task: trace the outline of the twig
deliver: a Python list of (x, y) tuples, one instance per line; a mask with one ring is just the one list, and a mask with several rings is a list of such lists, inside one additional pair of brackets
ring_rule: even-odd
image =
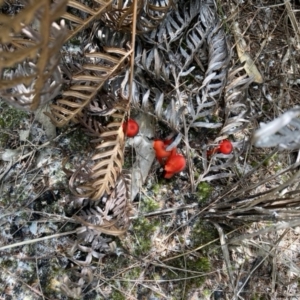
[(212, 224), (215, 226), (218, 231), (220, 239), (221, 247), (226, 265), (227, 271), (229, 275), (230, 283), (233, 291), (235, 290), (234, 285), (234, 279), (232, 270), (233, 270), (230, 259), (228, 247), (228, 243), (227, 245), (225, 241), (225, 236), (223, 230), (220, 225), (214, 222)]
[(13, 248), (20, 246), (27, 245), (27, 244), (31, 244), (42, 241), (49, 239), (56, 238), (60, 237), (77, 233), (77, 231), (75, 230), (67, 232), (63, 233), (60, 233), (44, 237), (25, 241), (12, 244), (1, 247), (0, 246), (0, 251)]

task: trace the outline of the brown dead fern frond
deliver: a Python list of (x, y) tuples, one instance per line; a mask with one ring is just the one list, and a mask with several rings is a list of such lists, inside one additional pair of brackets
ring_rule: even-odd
[[(130, 30), (132, 26), (134, 10), (134, 5), (133, 1), (115, 0), (114, 0), (112, 5), (112, 9), (106, 13), (104, 19), (103, 17), (103, 21), (111, 27), (117, 30)], [(140, 15), (142, 11), (145, 0), (141, 1), (137, 1), (137, 15)]]
[(70, 179), (70, 188), (77, 197), (85, 197), (94, 200), (98, 200), (105, 194), (111, 194), (121, 173), (124, 160), (124, 154), (123, 152), (125, 143), (123, 130), (121, 126), (127, 109), (127, 105), (116, 107), (116, 111), (108, 117), (110, 121), (105, 126), (98, 121), (82, 118), (80, 121), (85, 127), (89, 135), (95, 139), (91, 140), (96, 144), (94, 153), (91, 156), (91, 160), (78, 168), (74, 173)]
[[(137, 20), (137, 32), (141, 33), (146, 32), (155, 28), (161, 23), (166, 16), (173, 2), (172, 0), (159, 0), (155, 1), (147, 0), (137, 1), (137, 8), (136, 12)], [(104, 22), (114, 29), (126, 31), (130, 30), (133, 24), (134, 8), (134, 1), (114, 0), (112, 6), (111, 10), (106, 13), (104, 18), (102, 18)]]
[(130, 187), (131, 175), (123, 171), (119, 178), (113, 191), (105, 203), (105, 208), (104, 212), (106, 216), (111, 216), (109, 217), (116, 221), (115, 225), (119, 228), (123, 228), (125, 229), (129, 227), (130, 222), (129, 218), (131, 213), (130, 192)]
[(102, 233), (106, 234), (110, 234), (109, 230), (113, 228), (112, 235), (118, 235), (124, 233), (123, 229), (126, 229), (130, 223), (129, 219), (131, 208), (129, 201), (130, 201), (129, 185), (130, 179), (129, 175), (123, 172), (119, 177), (113, 191), (109, 196), (106, 194), (97, 201), (88, 201), (86, 205), (79, 214), (76, 218), (81, 220), (81, 225), (90, 225), (94, 230), (98, 229), (100, 231), (103, 229)]
[(90, 1), (88, 5), (86, 5), (81, 2), (77, 0), (68, 0), (68, 8), (67, 12), (63, 16), (63, 18), (68, 21), (68, 26), (69, 24), (70, 31), (68, 35), (65, 40), (66, 41), (71, 39), (78, 33), (90, 25), (92, 25), (96, 20), (100, 19), (112, 4), (112, 0), (107, 0), (95, 1), (97, 0)]
[(1, 14), (1, 33), (0, 42), (3, 44), (8, 44), (13, 42), (15, 36), (21, 33), (23, 28), (31, 25), (37, 19), (41, 19), (42, 23), (41, 26), (45, 29), (49, 28), (49, 24), (46, 23), (52, 22), (56, 19), (62, 15), (65, 9), (67, 1), (60, 1), (60, 4), (52, 7), (51, 9), (49, 1), (42, 0), (40, 1), (30, 1), (24, 5), (24, 9), (22, 10), (16, 15), (12, 17)]
[[(165, 4), (159, 4), (163, 7), (168, 7), (170, 9), (162, 21), (156, 29), (151, 31), (145, 35), (145, 39), (152, 44), (165, 44), (169, 47), (171, 43), (172, 43), (179, 39), (190, 24), (194, 18), (199, 13), (201, 5), (201, 1), (195, 0), (190, 1), (176, 1), (176, 4), (172, 5), (171, 1), (157, 1), (160, 2), (165, 2)], [(150, 21), (146, 22), (146, 20), (143, 25), (146, 27), (150, 26), (146, 24), (151, 22)], [(164, 14), (166, 9), (163, 9)]]
[(99, 136), (105, 140), (97, 146), (96, 149), (97, 154), (92, 157), (94, 164), (92, 168), (92, 172), (91, 179), (92, 181), (91, 186), (95, 189), (95, 193), (90, 197), (94, 200), (99, 199), (105, 192), (109, 194), (114, 187), (119, 175), (120, 175), (124, 161), (124, 153), (123, 153), (125, 141), (124, 140), (124, 135), (121, 124), (122, 122), (121, 115), (113, 114), (112, 117), (120, 120), (109, 124), (108, 127), (109, 131), (103, 133)]
[(65, 125), (72, 120), (76, 121), (76, 116), (80, 114), (84, 107), (86, 107), (97, 95), (106, 81), (114, 74), (125, 66), (132, 51), (127, 51), (117, 48), (107, 48), (105, 53), (93, 52), (95, 53), (86, 53), (85, 56), (86, 60), (82, 67), (83, 69), (81, 73), (73, 77), (74, 84), (69, 89), (63, 93), (64, 98), (57, 100), (56, 104), (51, 104), (51, 114), (46, 114), (49, 116), (56, 126), (61, 127)]
[[(72, 282), (70, 279), (67, 275), (64, 275), (61, 283), (60, 284), (60, 288), (63, 293), (68, 297), (75, 299), (82, 299), (83, 295), (82, 294), (82, 290), (88, 285), (92, 283), (94, 277), (91, 270), (87, 267), (77, 267), (72, 270)], [(76, 281), (74, 280), (74, 276), (78, 280)]]
[[(91, 264), (93, 257), (99, 260), (104, 257), (107, 253), (111, 252), (109, 245), (111, 238), (104, 238), (99, 231), (94, 232), (86, 226), (87, 227), (80, 227), (77, 232), (85, 235), (85, 237), (89, 237), (90, 232), (92, 235), (92, 240), (86, 242), (81, 244), (79, 240), (74, 241), (72, 246), (69, 250), (68, 253), (71, 258), (77, 265), (84, 266), (88, 266)], [(80, 260), (76, 257), (79, 251), (86, 255), (84, 260)]]
[(160, 0), (152, 1), (148, 0), (144, 6), (144, 9), (137, 23), (137, 28), (139, 32), (146, 32), (157, 28), (165, 18), (170, 10), (173, 4), (173, 0)]
[(61, 76), (59, 67), (58, 67), (60, 56), (59, 52), (66, 35), (66, 31), (63, 22), (59, 25), (53, 22), (64, 13), (67, 1), (62, 1), (58, 4), (52, 4), (48, 1), (44, 0), (42, 1), (32, 1), (26, 4), (25, 8), (14, 16), (10, 17), (1, 14), (1, 23), (0, 28), (2, 33), (0, 39), (2, 43), (1, 49), (0, 72), (1, 72), (0, 89), (3, 99), (19, 108), (27, 110), (35, 110), (40, 104), (51, 100), (59, 92), (61, 81)]
[[(106, 255), (113, 252), (113, 248), (110, 243), (112, 239), (106, 236), (121, 236), (125, 233), (130, 224), (129, 218), (131, 210), (129, 193), (128, 174), (125, 173), (120, 175), (113, 191), (109, 196), (106, 194), (97, 201), (88, 200), (78, 215), (74, 215), (73, 218), (79, 222), (81, 226), (77, 228), (77, 239), (69, 250), (68, 253), (72, 261), (81, 266), (89, 266), (94, 258), (99, 260)], [(80, 251), (81, 255), (81, 259), (75, 258)]]
[(115, 110), (116, 99), (115, 98), (112, 94), (108, 93), (109, 94), (104, 93), (100, 93), (95, 100), (92, 101), (88, 107), (88, 111), (90, 115), (94, 115), (101, 116), (111, 115)]

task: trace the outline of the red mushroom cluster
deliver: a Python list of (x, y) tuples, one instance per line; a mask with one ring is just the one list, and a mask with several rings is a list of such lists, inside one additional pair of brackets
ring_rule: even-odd
[[(168, 139), (164, 140), (156, 139), (153, 143), (153, 147), (155, 152), (156, 158), (159, 162), (164, 168), (164, 178), (168, 179), (174, 176), (174, 174), (178, 173), (185, 169), (186, 165), (186, 160), (183, 155), (177, 153), (176, 147), (169, 151), (165, 149), (173, 142)], [(230, 154), (233, 150), (233, 145), (229, 140), (225, 139), (226, 140), (221, 141), (218, 146), (214, 148), (207, 151), (207, 158), (214, 154), (219, 152), (223, 154)], [(122, 124), (122, 128), (124, 133), (127, 137), (133, 137), (137, 135), (139, 131), (139, 126), (137, 122), (133, 119), (129, 119)]]
[(160, 140), (156, 139), (158, 140), (154, 140), (153, 145), (154, 151), (155, 149), (155, 154), (157, 159), (164, 168), (164, 178), (170, 179), (174, 174), (181, 172), (184, 169), (186, 165), (186, 161), (183, 155), (177, 153), (177, 151), (176, 147), (169, 151), (166, 150), (167, 146), (171, 144), (172, 140)]
[(221, 141), (218, 146), (212, 149), (207, 151), (207, 155), (208, 157), (214, 154), (219, 152), (223, 154), (230, 154), (233, 150), (233, 146), (231, 142), (229, 140), (225, 139), (226, 140)]

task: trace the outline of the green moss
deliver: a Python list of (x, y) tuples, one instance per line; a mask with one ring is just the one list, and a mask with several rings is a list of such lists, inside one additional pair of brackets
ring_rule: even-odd
[(125, 288), (128, 290), (132, 290), (136, 287), (134, 283), (139, 277), (142, 271), (140, 267), (136, 267), (134, 268), (130, 268), (124, 275), (124, 279), (126, 279), (129, 281), (125, 281), (121, 283), (121, 284), (125, 290)]
[(198, 178), (199, 179), (200, 174), (196, 169), (194, 172), (194, 176), (195, 182)]
[(258, 162), (254, 161), (253, 161), (249, 164), (254, 168), (258, 166)]
[(152, 186), (152, 190), (154, 194), (158, 194), (160, 192), (161, 186), (159, 183), (157, 183)]
[(9, 129), (14, 129), (19, 127), (21, 123), (29, 114), (26, 112), (22, 111), (10, 106), (3, 102), (1, 102), (0, 105), (0, 128)]
[(86, 150), (90, 144), (90, 141), (88, 136), (80, 129), (76, 129), (76, 130), (70, 133), (69, 136), (69, 140), (68, 147), (70, 151), (75, 152), (82, 152)]
[[(11, 203), (11, 202), (8, 196), (6, 195), (2, 195), (0, 199), (0, 204), (4, 206), (4, 207), (9, 204)], [(1, 146), (1, 141), (0, 144)]]
[(132, 168), (134, 160), (132, 153), (129, 154), (131, 155), (125, 155), (124, 160), (123, 169), (128, 169)]
[(210, 297), (212, 293), (210, 290), (206, 289), (205, 288), (202, 292), (203, 296), (206, 298)]
[(197, 190), (198, 202), (202, 203), (203, 202), (207, 200), (211, 193), (213, 189), (207, 182), (200, 182), (197, 187)]
[(114, 290), (111, 295), (111, 299), (114, 300), (126, 300), (126, 298), (122, 293), (117, 290)]
[[(218, 233), (214, 226), (207, 222), (200, 219), (193, 225), (193, 226), (191, 234), (191, 240), (195, 248), (196, 247), (206, 244), (217, 238), (218, 238)], [(205, 254), (206, 250), (204, 247), (202, 250), (203, 254), (204, 252)]]
[(264, 300), (268, 298), (266, 297), (260, 296), (255, 293), (253, 293), (255, 294), (251, 296), (251, 300)]
[(1, 132), (1, 129), (8, 130), (13, 130), (19, 128), (19, 127), (21, 123), (29, 114), (29, 113), (19, 110), (5, 103), (0, 101), (0, 146), (4, 146), (7, 142), (9, 138), (9, 135), (4, 132)]
[(263, 165), (267, 167), (273, 165), (273, 164), (277, 164), (279, 161), (278, 155), (276, 152), (275, 154), (266, 159), (265, 160), (263, 163)]
[(82, 41), (76, 37), (72, 38), (70, 41), (69, 39), (69, 43), (75, 46), (80, 46), (82, 43)]
[(104, 262), (103, 274), (109, 275), (109, 277), (119, 273), (122, 269), (122, 281), (117, 280), (110, 283), (116, 288), (112, 290), (112, 293), (108, 299), (126, 299), (126, 295), (121, 292), (130, 290), (134, 294), (136, 287), (135, 282), (139, 277), (142, 271), (141, 267), (128, 267), (135, 263), (131, 261), (132, 257), (124, 255), (118, 256), (112, 255), (106, 257)]
[(283, 168), (282, 164), (279, 162), (278, 161), (277, 165), (274, 166), (274, 171), (277, 172), (281, 171)]
[(19, 278), (24, 280), (22, 281), (29, 283), (27, 284), (31, 284), (36, 281), (36, 274), (33, 270), (35, 269), (33, 267), (30, 271), (24, 270), (23, 269), (19, 276), (21, 277)]
[[(135, 282), (139, 277), (142, 271), (141, 267), (128, 267), (136, 263), (131, 260), (132, 256), (121, 255), (117, 257), (114, 254), (105, 258), (102, 272), (110, 277), (119, 273), (122, 269), (122, 281), (117, 280), (110, 283), (117, 288), (112, 291), (109, 299), (126, 299), (124, 295), (119, 291), (128, 291), (135, 292), (136, 287)], [(124, 298), (117, 298), (122, 297)]]
[(151, 220), (151, 222), (147, 219), (142, 217), (133, 221), (133, 228), (136, 239), (134, 246), (135, 247), (134, 251), (136, 255), (143, 255), (147, 254), (150, 250), (151, 248), (152, 242), (151, 238), (156, 229), (159, 224), (158, 221)]
[(231, 34), (232, 34), (231, 30), (230, 29), (230, 25), (226, 21), (227, 19), (226, 14), (224, 8), (224, 2), (222, 1), (217, 1), (217, 9), (218, 15), (223, 21), (224, 26), (223, 26), (226, 33)]
[(0, 128), (5, 128), (5, 122), (3, 118), (1, 116), (0, 121)]
[(146, 213), (154, 211), (158, 209), (159, 209), (159, 204), (153, 199), (148, 197), (144, 197), (142, 200), (141, 205), (141, 211), (144, 213)]
[[(201, 286), (204, 282), (206, 277), (206, 273), (210, 272), (211, 268), (210, 262), (208, 258), (204, 257), (194, 258), (188, 258), (180, 257), (167, 264), (171, 267), (178, 268), (174, 269), (169, 268), (167, 272), (167, 279), (183, 279), (179, 283), (179, 293), (181, 293), (183, 289), (185, 283), (185, 292), (184, 299), (186, 299), (187, 293), (193, 288), (197, 288)], [(201, 272), (204, 275), (194, 273), (189, 271)], [(188, 278), (190, 277), (196, 277), (194, 278)]]
[[(188, 260), (187, 262), (187, 266), (189, 270), (192, 270), (205, 273), (210, 271), (211, 267), (209, 259), (205, 257), (201, 257), (195, 260)], [(202, 281), (203, 283), (203, 280)]]
[(12, 268), (17, 268), (17, 262), (9, 259), (4, 260), (2, 261), (0, 266), (2, 267), (0, 268), (7, 268), (5, 269)]

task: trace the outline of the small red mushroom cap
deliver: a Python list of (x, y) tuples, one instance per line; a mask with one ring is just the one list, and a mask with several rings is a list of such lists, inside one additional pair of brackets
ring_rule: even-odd
[(132, 119), (128, 119), (128, 121), (125, 121), (122, 125), (123, 130), (124, 134), (128, 137), (133, 137), (138, 134), (139, 130), (139, 126), (137, 122), (136, 121)]
[(172, 152), (172, 154), (168, 159), (164, 167), (165, 172), (164, 177), (165, 178), (170, 178), (175, 174), (180, 172), (184, 169), (186, 165), (186, 161), (183, 155), (179, 154), (175, 152)]
[(218, 152), (222, 153), (223, 154), (230, 154), (233, 150), (233, 146), (231, 142), (229, 140), (225, 139), (226, 140), (221, 141), (218, 146), (214, 148), (207, 151), (207, 155), (208, 157)]
[(165, 163), (163, 162), (175, 151), (176, 153), (176, 148), (174, 148), (170, 151), (166, 151), (166, 147), (170, 143), (162, 140), (154, 140), (153, 145), (154, 151), (155, 149), (155, 154), (157, 159), (160, 163), (161, 165)]
[(233, 150), (233, 146), (231, 142), (229, 140), (225, 139), (226, 140), (221, 141), (218, 148), (219, 148), (219, 152), (220, 152), (224, 154), (230, 154)]

